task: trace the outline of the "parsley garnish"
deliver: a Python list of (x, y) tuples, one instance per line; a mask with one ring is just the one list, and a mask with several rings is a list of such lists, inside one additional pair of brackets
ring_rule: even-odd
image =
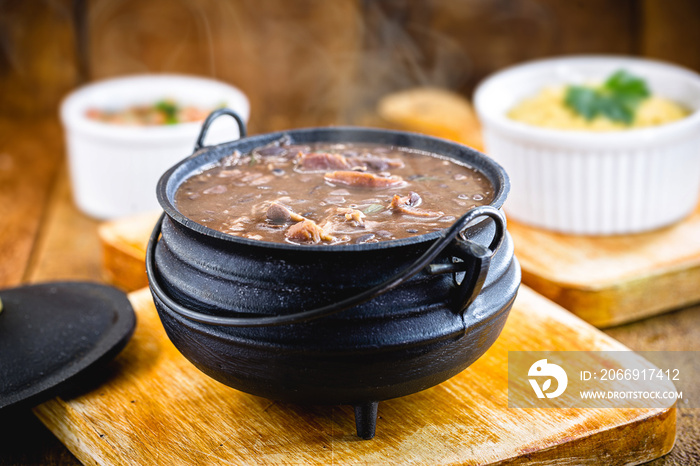
[(384, 210), (384, 206), (380, 204), (371, 204), (363, 210), (363, 213), (367, 214), (371, 214), (379, 212), (383, 210)]
[(168, 100), (163, 100), (155, 103), (155, 109), (159, 111), (165, 115), (165, 124), (174, 124), (178, 123), (177, 116), (178, 108), (174, 101)]
[(646, 82), (642, 79), (629, 73), (625, 70), (619, 70), (613, 74), (600, 86), (595, 88), (583, 86), (569, 86), (566, 91), (565, 104), (586, 119), (591, 120), (601, 114), (613, 121), (618, 121), (629, 125), (633, 122), (637, 108), (642, 101), (650, 95)]

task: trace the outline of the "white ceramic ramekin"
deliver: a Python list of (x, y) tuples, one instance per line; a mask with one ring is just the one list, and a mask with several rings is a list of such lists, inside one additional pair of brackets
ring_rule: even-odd
[[(173, 99), (179, 104), (213, 109), (223, 105), (237, 112), (245, 122), (250, 112), (248, 99), (239, 89), (219, 81), (192, 76), (148, 74), (124, 77), (101, 81), (82, 87), (68, 95), (61, 104), (60, 115), (65, 131), (72, 189), (75, 203), (85, 213), (96, 218), (105, 219), (160, 209), (155, 192), (158, 179), (172, 165), (191, 154), (201, 127), (201, 122), (142, 127), (118, 125), (99, 122), (87, 118), (86, 112), (89, 108), (106, 109), (118, 109), (137, 104), (150, 105), (164, 99)], [(233, 118), (219, 118), (210, 127), (206, 143), (213, 144), (238, 139), (238, 128)]]
[[(700, 75), (683, 68), (653, 60), (611, 56), (583, 56), (542, 60), (508, 68), (489, 77), (477, 89), (473, 100), (483, 127), (486, 152), (504, 166), (511, 179), (512, 189), (505, 209), (511, 218), (534, 226), (571, 234), (603, 235), (641, 232), (671, 224), (692, 212), (697, 203), (700, 190)], [(646, 79), (652, 93), (674, 100), (691, 109), (691, 115), (682, 120), (657, 127), (600, 133), (539, 128), (509, 119), (505, 114), (524, 98), (537, 94), (543, 87), (603, 80), (621, 68)]]

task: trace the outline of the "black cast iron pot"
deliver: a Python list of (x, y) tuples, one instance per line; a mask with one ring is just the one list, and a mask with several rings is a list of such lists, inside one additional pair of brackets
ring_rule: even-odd
[[(206, 120), (193, 155), (168, 170), (159, 181), (157, 195), (165, 213), (154, 230), (147, 252), (147, 272), (156, 307), (167, 334), (182, 354), (204, 373), (233, 388), (270, 399), (313, 404), (353, 404), (358, 435), (366, 439), (374, 436), (378, 401), (411, 394), (440, 383), (465, 369), (489, 348), (501, 332), (520, 283), (520, 272), (500, 209), (507, 196), (510, 182), (502, 168), (489, 158), (460, 144), (411, 133), (349, 127), (301, 129), (249, 137), (207, 148), (201, 144), (212, 120), (225, 113), (237, 119), (243, 137), (246, 127), (233, 112), (221, 108)], [(491, 205), (472, 209), (446, 230), (409, 238), (369, 244), (328, 246), (283, 244), (251, 240), (214, 231), (183, 216), (174, 205), (174, 192), (185, 179), (235, 150), (245, 153), (287, 135), (296, 143), (321, 142), (367, 142), (393, 145), (433, 152), (465, 162), (481, 171), (495, 187), (495, 198)]]

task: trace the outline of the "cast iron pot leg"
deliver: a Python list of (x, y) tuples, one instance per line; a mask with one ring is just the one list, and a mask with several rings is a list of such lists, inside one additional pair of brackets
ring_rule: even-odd
[(378, 406), (378, 402), (369, 402), (367, 403), (359, 404), (354, 406), (357, 435), (363, 439), (370, 439), (375, 436)]

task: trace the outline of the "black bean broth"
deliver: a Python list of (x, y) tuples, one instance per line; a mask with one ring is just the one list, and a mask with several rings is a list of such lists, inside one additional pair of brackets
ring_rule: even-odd
[(227, 234), (265, 241), (304, 244), (347, 244), (370, 243), (419, 235), (447, 228), (470, 208), (490, 203), (493, 198), (493, 188), (484, 175), (472, 168), (435, 154), (398, 147), (361, 143), (318, 143), (300, 146), (284, 139), (244, 154), (236, 152), (184, 181), (175, 194), (176, 206), (181, 213), (200, 224)]

